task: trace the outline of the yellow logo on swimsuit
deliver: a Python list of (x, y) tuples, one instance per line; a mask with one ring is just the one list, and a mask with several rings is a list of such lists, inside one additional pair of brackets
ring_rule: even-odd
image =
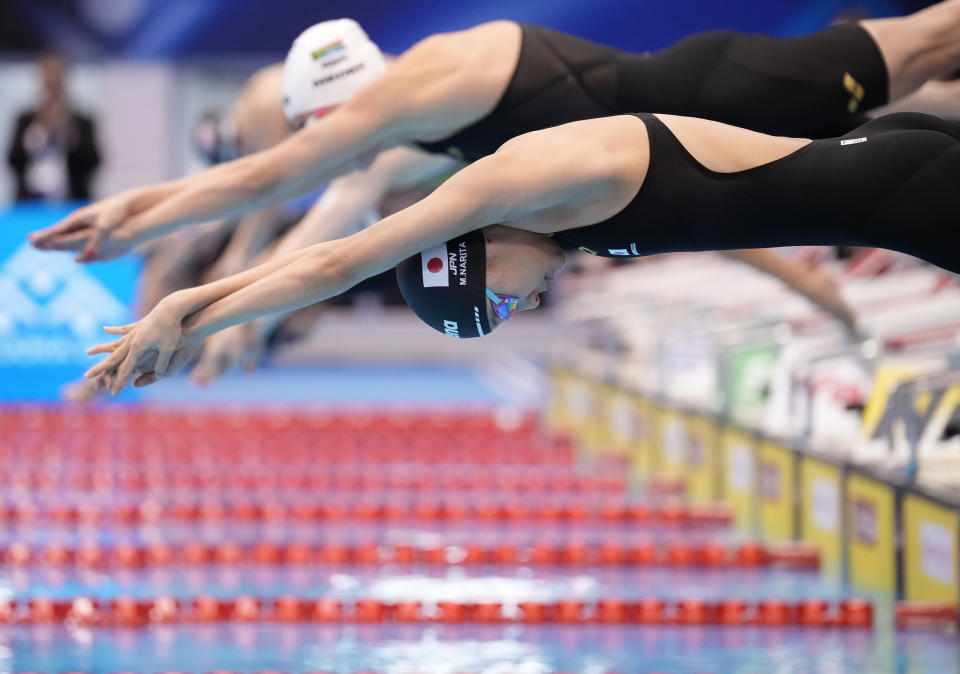
[(851, 115), (856, 112), (865, 96), (865, 89), (854, 77), (847, 72), (844, 72), (843, 85), (846, 90), (851, 96), (847, 106), (848, 111)]
[(577, 249), (580, 250), (580, 251), (594, 256), (598, 254), (598, 252), (594, 250), (588, 248), (584, 246), (581, 246)]

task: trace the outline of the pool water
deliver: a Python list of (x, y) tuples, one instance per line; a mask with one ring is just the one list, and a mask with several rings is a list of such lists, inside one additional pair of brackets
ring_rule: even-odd
[[(421, 412), (244, 409), (108, 408), (80, 415), (54, 406), (0, 409), (1, 461), (9, 485), (1, 497), (3, 563), (0, 588), (0, 670), (14, 672), (307, 671), (445, 674), (707, 672), (714, 674), (864, 672), (960, 672), (959, 644), (953, 634), (894, 629), (892, 597), (872, 596), (872, 625), (844, 626), (848, 589), (824, 579), (808, 560), (795, 565), (760, 546), (761, 561), (744, 558), (745, 542), (733, 533), (719, 505), (709, 517), (677, 495), (646, 494), (629, 488), (617, 463), (581, 465), (567, 443), (546, 437), (529, 417), (505, 422), (479, 408)], [(824, 599), (827, 618), (807, 625), (796, 624), (800, 602)], [(723, 625), (720, 616), (739, 601), (743, 616)]]

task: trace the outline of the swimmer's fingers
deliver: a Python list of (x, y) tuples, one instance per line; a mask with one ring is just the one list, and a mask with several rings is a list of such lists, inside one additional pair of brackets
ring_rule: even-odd
[(90, 224), (89, 220), (90, 212), (85, 207), (74, 212), (62, 220), (50, 226), (28, 234), (28, 239), (31, 244), (42, 250), (50, 249), (51, 244), (64, 236), (89, 229)]
[[(127, 356), (117, 369), (111, 388), (111, 393), (115, 395), (131, 382), (135, 382), (144, 375), (150, 375), (149, 384), (166, 376), (171, 376), (179, 372), (195, 353), (197, 346), (188, 341), (180, 344), (178, 338), (173, 345), (159, 346), (154, 342), (148, 342), (134, 338)], [(164, 361), (159, 360), (160, 354), (165, 352)]]
[(36, 247), (42, 250), (53, 251), (72, 251), (81, 250), (85, 245), (89, 237), (89, 232), (82, 230), (81, 231), (66, 233), (47, 240), (42, 244), (33, 243)]
[[(194, 350), (188, 349), (178, 349), (173, 354), (167, 367), (165, 376), (169, 377), (177, 373), (193, 358)], [(134, 388), (141, 388), (155, 383), (162, 378), (155, 371), (143, 373), (134, 380)]]
[(156, 364), (152, 369), (143, 365), (143, 360), (141, 359), (140, 366), (133, 371), (138, 375), (134, 381), (134, 386), (138, 388), (150, 385), (164, 378), (173, 376), (180, 372), (186, 364), (194, 358), (197, 348), (190, 346), (181, 346), (173, 350), (162, 373)]
[(84, 352), (88, 355), (96, 355), (106, 353), (111, 353), (117, 349), (123, 343), (124, 339), (122, 336), (121, 338), (109, 343), (101, 344), (89, 348)]
[(100, 376), (89, 379), (85, 379), (85, 381), (91, 381), (95, 392), (103, 392), (104, 388), (103, 376)]
[(113, 377), (111, 373), (105, 373), (97, 378), (97, 383), (98, 391), (101, 391), (108, 394), (113, 382)]
[(154, 368), (140, 367), (140, 361), (145, 359), (150, 355), (149, 350), (145, 348), (135, 340), (129, 349), (127, 355), (117, 368), (115, 378), (110, 389), (111, 395), (115, 395), (124, 388), (127, 383), (145, 373), (153, 370)]
[(87, 379), (87, 381), (92, 381), (95, 392), (105, 392), (109, 390), (110, 378), (108, 374), (103, 374)]
[(103, 326), (103, 330), (109, 334), (120, 335), (125, 335), (132, 331), (137, 324), (137, 322), (132, 323), (121, 326)]
[(93, 228), (92, 232), (88, 238), (82, 252), (76, 256), (76, 262), (89, 262), (97, 259), (97, 253), (102, 243), (108, 232), (106, 228), (97, 226)]
[(129, 197), (117, 196), (77, 210), (56, 224), (28, 235), (28, 240), (37, 248), (43, 250), (80, 250), (75, 259), (80, 262), (109, 259), (125, 253), (136, 242), (129, 232), (122, 234), (122, 228), (128, 221), (131, 206)]
[(180, 372), (189, 362), (193, 361), (199, 349), (199, 344), (191, 344), (182, 344), (174, 353), (166, 370), (166, 376), (172, 376)]
[(88, 379), (97, 379), (112, 372), (122, 361), (126, 354), (127, 347), (123, 346), (114, 351), (105, 359), (93, 366), (84, 373), (84, 377)]
[[(126, 335), (132, 330), (136, 323), (132, 323), (124, 326), (103, 326), (103, 330), (109, 334), (118, 335), (122, 337), (111, 342), (96, 345), (87, 349), (86, 352), (89, 355), (95, 355), (105, 353), (113, 353), (122, 346), (127, 338)], [(104, 361), (97, 365), (102, 365), (107, 361)]]
[(109, 356), (89, 369), (84, 375), (85, 378), (92, 379), (111, 373), (122, 363), (129, 353), (130, 347), (129, 342), (121, 340), (123, 343), (113, 350)]
[(157, 378), (161, 378), (166, 376), (167, 370), (179, 342), (178, 337), (168, 338), (168, 339), (160, 345), (157, 352), (157, 356), (153, 371)]

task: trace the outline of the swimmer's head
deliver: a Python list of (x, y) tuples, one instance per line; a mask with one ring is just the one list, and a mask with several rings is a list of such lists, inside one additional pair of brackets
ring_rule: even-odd
[(358, 23), (350, 19), (338, 19), (315, 24), (299, 35), (293, 43), (284, 63), (283, 80), (283, 96), (284, 112), (288, 120), (292, 121), (329, 109), (346, 101), (361, 87), (381, 76), (386, 69), (386, 59), (377, 46), (368, 37)]
[(561, 249), (547, 236), (502, 226), (493, 226), (458, 237), (407, 259), (397, 266), (398, 283), (405, 300), (421, 320), (440, 332), (461, 338), (485, 336), (517, 312), (539, 307), (541, 293), (546, 291), (549, 282), (565, 263), (565, 257)]

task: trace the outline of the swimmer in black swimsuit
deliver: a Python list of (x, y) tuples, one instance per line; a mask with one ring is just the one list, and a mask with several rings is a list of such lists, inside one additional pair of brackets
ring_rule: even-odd
[(592, 254), (623, 258), (661, 252), (809, 244), (883, 246), (916, 255), (956, 273), (960, 268), (954, 235), (960, 215), (960, 129), (952, 123), (919, 113), (900, 113), (873, 120), (842, 137), (820, 140), (774, 137), (702, 119), (650, 114), (624, 115), (572, 123), (516, 137), (493, 154), (463, 169), (421, 201), (347, 238), (321, 243), (226, 279), (171, 295), (139, 323), (107, 330), (121, 338), (89, 350), (110, 355), (86, 374), (116, 392), (131, 380), (143, 386), (178, 370), (206, 336), (230, 326), (274, 311), (288, 311), (337, 295), (363, 279), (396, 265), (401, 291), (418, 316), (437, 330), (458, 338), (484, 336), (518, 310), (535, 309), (550, 280), (565, 264), (558, 238)]
[(311, 124), (278, 146), (177, 181), (131, 190), (79, 210), (62, 222), (30, 237), (38, 248), (80, 251), (80, 260), (88, 261), (119, 253), (182, 224), (254, 210), (310, 190), (367, 163), (381, 150), (408, 143), (473, 161), (489, 155), (509, 139), (536, 130), (583, 119), (641, 111), (703, 117), (768, 133), (811, 137), (818, 126), (855, 127), (862, 112), (911, 92), (928, 80), (960, 67), (960, 0), (948, 0), (907, 17), (863, 21), (796, 38), (780, 39), (722, 31), (696, 35), (654, 55), (629, 54), (544, 28), (501, 21), (481, 25), (469, 30), (432, 36), (414, 45), (387, 68), (386, 60), (354, 21), (326, 21), (307, 30), (294, 42), (284, 68), (285, 115), (296, 125)]

